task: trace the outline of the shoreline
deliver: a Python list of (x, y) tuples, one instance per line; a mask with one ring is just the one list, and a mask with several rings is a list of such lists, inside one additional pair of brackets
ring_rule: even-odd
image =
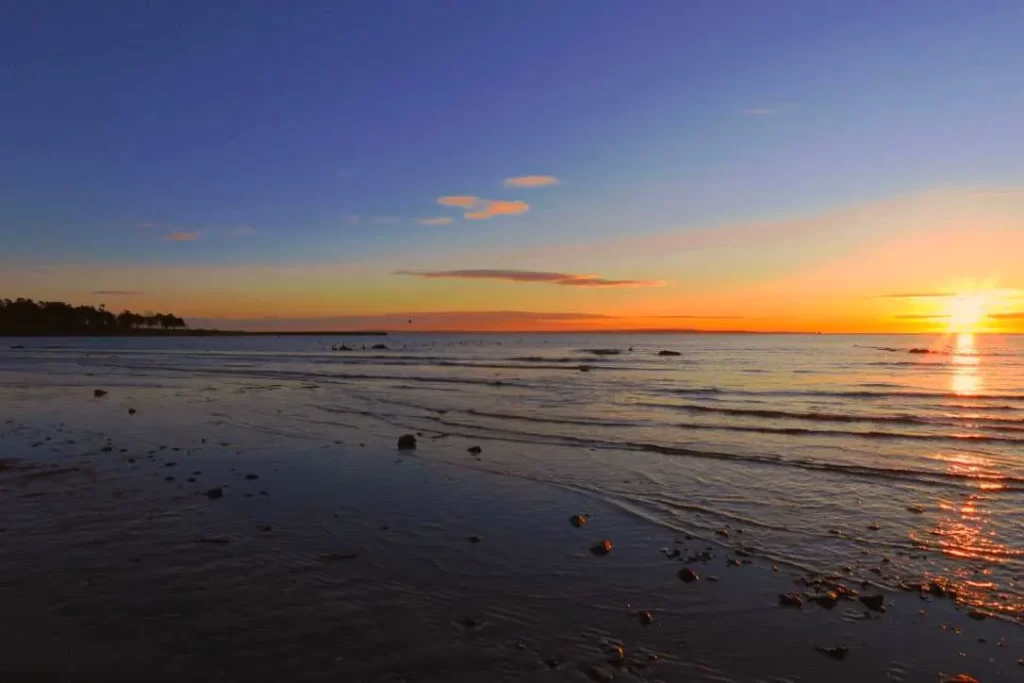
[[(831, 610), (807, 599), (801, 609), (779, 606), (779, 593), (820, 593), (822, 587), (801, 584), (809, 577), (735, 549), (743, 528), (733, 529), (734, 541), (681, 536), (582, 491), (482, 470), (451, 463), (460, 446), (424, 440), (417, 452), (397, 452), (392, 438), (369, 434), (315, 444), (281, 435), (272, 440), (248, 427), (197, 420), (163, 394), (138, 391), (104, 400), (70, 399), (56, 417), (46, 390), (2, 388), (0, 395), (10, 408), (0, 429), (6, 449), (0, 475), (4, 554), (0, 564), (0, 592), (21, 628), (0, 647), (0, 671), (17, 680), (50, 680), (61, 675), (112, 680), (179, 680), (184, 676), (234, 679), (352, 680), (757, 680), (774, 676), (813, 680), (934, 680), (964, 672), (986, 682), (1019, 676), (1024, 639), (1021, 626), (993, 618), (977, 621), (948, 599), (851, 585), (864, 594), (882, 594), (886, 612), (875, 612), (856, 600), (840, 600)], [(589, 548), (604, 537), (614, 544), (608, 556), (594, 556)], [(701, 578), (688, 584), (676, 576), (687, 567)], [(842, 661), (816, 649), (849, 648)], [(590, 513), (581, 529), (569, 524), (570, 516)], [(502, 446), (486, 442), (481, 459)], [(206, 492), (221, 486), (223, 495), (213, 500)]]

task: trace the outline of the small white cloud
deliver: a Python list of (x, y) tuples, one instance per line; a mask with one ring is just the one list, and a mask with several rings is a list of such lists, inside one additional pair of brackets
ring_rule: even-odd
[(437, 217), (420, 218), (419, 223), (423, 225), (445, 225), (450, 224), (454, 221), (451, 217), (445, 216), (439, 216)]

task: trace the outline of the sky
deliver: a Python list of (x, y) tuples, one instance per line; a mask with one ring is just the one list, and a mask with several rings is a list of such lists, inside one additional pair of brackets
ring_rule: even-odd
[(809, 1), (545, 0), (492, 3), (475, 0), (308, 2), (0, 2), (0, 295), (180, 314), (194, 326), (240, 329), (566, 330), (673, 329), (853, 332), (1024, 331), (1024, 3), (1014, 0), (873, 2)]

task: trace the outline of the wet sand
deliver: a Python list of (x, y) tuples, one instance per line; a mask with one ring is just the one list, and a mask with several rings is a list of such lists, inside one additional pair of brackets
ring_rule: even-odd
[[(947, 598), (850, 585), (863, 595), (884, 595), (885, 613), (873, 611), (857, 600), (840, 600), (832, 610), (809, 601), (801, 608), (779, 606), (779, 593), (820, 594), (799, 571), (758, 559), (756, 529), (729, 528), (728, 537), (688, 538), (579, 491), (437, 461), (439, 452), (455, 451), (474, 461), (462, 444), (423, 437), (415, 452), (400, 452), (382, 437), (317, 444), (197, 419), (200, 408), (172, 394), (93, 397), (91, 390), (5, 388), (0, 393), (0, 513), (0, 599), (8, 625), (0, 647), (2, 680), (219, 680), (560, 681), (564, 680), (755, 681), (883, 680), (934, 681), (964, 673), (983, 681), (1018, 680), (1024, 672), (1024, 632), (1019, 625), (992, 618), (977, 620)], [(610, 538), (612, 552), (594, 556), (590, 546)], [(677, 577), (684, 567), (700, 576), (689, 584)], [(579, 529), (569, 519), (585, 512), (591, 516)], [(848, 647), (843, 660), (820, 651)], [(481, 459), (498, 446), (486, 444)]]

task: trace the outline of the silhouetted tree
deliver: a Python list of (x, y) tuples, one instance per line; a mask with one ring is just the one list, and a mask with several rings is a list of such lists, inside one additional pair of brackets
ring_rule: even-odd
[(75, 307), (63, 302), (36, 302), (30, 299), (19, 298), (14, 300), (0, 298), (0, 335), (57, 335), (129, 333), (144, 328), (161, 328), (165, 330), (186, 329), (187, 325), (183, 319), (172, 314), (157, 314), (145, 316), (126, 310), (116, 315), (106, 310), (105, 305)]

